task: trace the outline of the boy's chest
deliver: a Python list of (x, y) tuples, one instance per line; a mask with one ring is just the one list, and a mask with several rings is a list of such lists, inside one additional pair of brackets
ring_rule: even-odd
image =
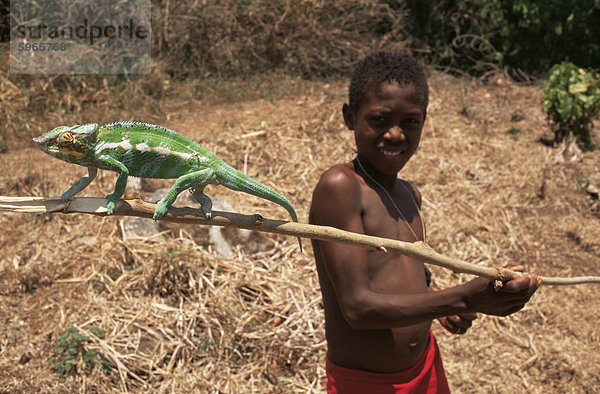
[(423, 226), (419, 211), (413, 198), (406, 193), (386, 194), (382, 192), (378, 193), (371, 189), (365, 189), (362, 194), (362, 222), (366, 234), (374, 236), (399, 240), (407, 242), (413, 242), (419, 240), (423, 240)]
[[(419, 212), (413, 201), (405, 195), (397, 196), (394, 200), (395, 204), (390, 204), (388, 196), (381, 196), (376, 193), (363, 193), (363, 211), (362, 218), (365, 234), (381, 237), (395, 239), (407, 242), (423, 239), (423, 228)], [(411, 258), (395, 253), (387, 253), (379, 251), (369, 251), (367, 256), (370, 286), (373, 291), (385, 293), (416, 293), (426, 291), (426, 282), (423, 263)]]
[(369, 251), (367, 257), (369, 284), (372, 291), (391, 294), (408, 294), (421, 293), (427, 291), (427, 282), (425, 276), (424, 264), (421, 262), (410, 257), (395, 253), (388, 253), (377, 251)]

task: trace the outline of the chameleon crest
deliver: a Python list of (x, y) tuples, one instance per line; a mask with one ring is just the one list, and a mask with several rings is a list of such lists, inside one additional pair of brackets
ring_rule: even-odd
[(91, 124), (58, 127), (34, 139), (41, 150), (59, 159), (84, 166), (88, 168), (88, 174), (84, 176), (62, 195), (61, 199), (66, 202), (90, 184), (97, 174), (97, 168), (112, 170), (119, 173), (114, 192), (106, 196), (108, 200), (107, 209), (108, 216), (114, 213), (115, 205), (124, 192), (128, 176), (165, 179), (176, 178), (175, 183), (163, 199), (158, 202), (153, 217), (156, 221), (164, 216), (176, 198), (183, 190), (190, 189), (193, 195), (199, 203), (206, 217), (210, 217), (212, 212), (212, 201), (203, 192), (207, 184), (219, 184), (233, 190), (245, 192), (276, 203), (285, 208), (296, 223), (298, 219), (291, 202), (269, 187), (242, 173), (224, 162), (210, 151), (188, 138), (176, 132), (160, 126), (138, 122), (120, 122), (105, 125)]

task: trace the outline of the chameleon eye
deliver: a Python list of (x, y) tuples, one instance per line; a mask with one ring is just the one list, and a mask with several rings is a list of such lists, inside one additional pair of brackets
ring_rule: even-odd
[(74, 140), (74, 137), (72, 133), (67, 132), (63, 132), (57, 137), (57, 141), (60, 146), (68, 146), (72, 144)]

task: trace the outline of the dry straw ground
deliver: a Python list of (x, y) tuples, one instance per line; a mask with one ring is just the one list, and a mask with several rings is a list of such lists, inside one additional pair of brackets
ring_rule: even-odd
[[(219, 259), (203, 246), (199, 228), (188, 225), (163, 225), (162, 238), (126, 239), (122, 231), (122, 218), (98, 218), (85, 215), (33, 215), (1, 213), (0, 224), (0, 392), (227, 392), (319, 392), (323, 389), (325, 348), (321, 300), (310, 247), (302, 255), (294, 239), (267, 235), (256, 236), (262, 248), (256, 253), (240, 245), (234, 259)], [(465, 260), (492, 266), (516, 262), (535, 272), (557, 276), (598, 274), (600, 250), (599, 202), (581, 188), (586, 183), (600, 185), (599, 152), (581, 152), (569, 142), (553, 149), (538, 142), (548, 129), (541, 110), (539, 88), (517, 86), (499, 76), (482, 88), (436, 73), (431, 77), (431, 104), (420, 150), (401, 175), (421, 188), (429, 242), (437, 251)], [(192, 137), (241, 170), (279, 190), (295, 204), (302, 222), (306, 220), (312, 190), (324, 168), (353, 158), (353, 137), (343, 126), (339, 109), (345, 98), (345, 84), (276, 79), (277, 93), (249, 92), (247, 100), (218, 103), (209, 100), (165, 99), (155, 108), (118, 109), (100, 94), (85, 115), (100, 122), (132, 118), (160, 123)], [(600, 385), (600, 329), (598, 323), (599, 286), (542, 288), (524, 310), (508, 318), (480, 317), (466, 336), (450, 336), (434, 323), (433, 331), (438, 336), (451, 387), (457, 392), (576, 392), (597, 392)], [(36, 150), (26, 132), (8, 142), (8, 152), (0, 155), (0, 195), (59, 195), (86, 170), (53, 159)], [(62, 332), (72, 326), (90, 338), (83, 350), (94, 350), (111, 363), (104, 372), (98, 359), (84, 365), (80, 356), (75, 372), (61, 377), (47, 367)], [(284, 210), (266, 201), (211, 186), (207, 193), (226, 197), (240, 212), (287, 219)], [(3, 81), (4, 110), (27, 111), (25, 93)], [(81, 195), (103, 196), (114, 187), (115, 175), (106, 172)], [(434, 283), (440, 287), (452, 286), (469, 279), (434, 267)], [(127, 191), (127, 197), (147, 197), (154, 188), (171, 182), (143, 182), (143, 192)], [(67, 121), (54, 116), (35, 125), (50, 128)], [(106, 331), (102, 339), (92, 333), (94, 326)]]

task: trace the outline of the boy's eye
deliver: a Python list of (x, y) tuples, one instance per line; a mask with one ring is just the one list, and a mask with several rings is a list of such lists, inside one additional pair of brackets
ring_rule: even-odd
[(406, 120), (402, 122), (403, 126), (407, 128), (413, 128), (418, 126), (420, 122), (419, 120), (415, 118), (410, 118), (412, 119), (406, 119)]
[(387, 122), (387, 119), (385, 117), (381, 116), (378, 116), (371, 118), (371, 120), (374, 123), (378, 124), (382, 124)]

